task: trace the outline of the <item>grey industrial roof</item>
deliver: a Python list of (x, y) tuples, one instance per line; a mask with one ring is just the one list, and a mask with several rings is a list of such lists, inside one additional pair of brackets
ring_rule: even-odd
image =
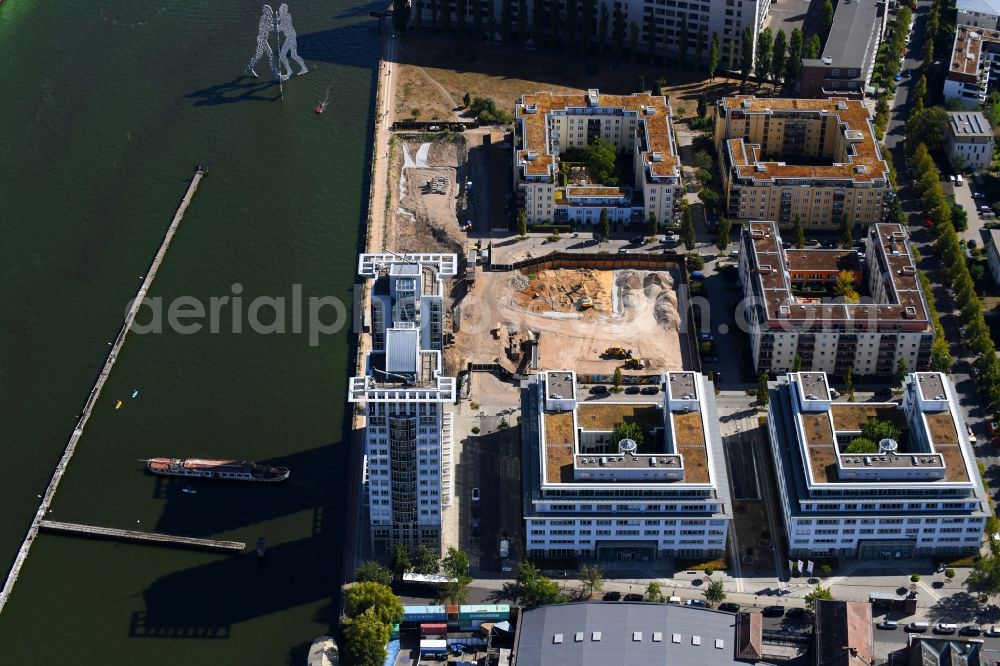
[(981, 652), (983, 645), (981, 641), (971, 641), (947, 639), (929, 638), (919, 636), (914, 638), (910, 647), (909, 662), (910, 666), (979, 666), (981, 662)]
[(418, 348), (418, 329), (401, 329), (391, 328), (386, 331), (386, 371), (394, 373), (415, 373), (417, 368)]
[(628, 603), (571, 603), (526, 610), (521, 617), (514, 661), (515, 666), (560, 666), (564, 664), (583, 666), (606, 666), (619, 663), (669, 666), (728, 666), (738, 662), (735, 656), (736, 615), (713, 610), (666, 604)]
[(973, 12), (996, 16), (1000, 16), (1000, 1), (996, 0), (957, 0), (956, 5), (957, 11), (962, 12)]
[(833, 23), (822, 56), (831, 58), (834, 67), (863, 69), (863, 64), (873, 55), (868, 53), (868, 46), (874, 23), (880, 22), (878, 4), (873, 0), (856, 0), (849, 2), (839, 2), (836, 6)]

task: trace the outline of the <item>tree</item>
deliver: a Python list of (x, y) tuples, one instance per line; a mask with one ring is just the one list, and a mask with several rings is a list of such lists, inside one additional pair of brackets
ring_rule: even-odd
[(601, 242), (607, 241), (610, 234), (610, 222), (608, 209), (603, 208), (600, 213), (598, 225), (598, 237)]
[(518, 566), (518, 571), (515, 582), (516, 595), (522, 604), (527, 607), (533, 607), (561, 603), (566, 599), (555, 582), (541, 575), (537, 568), (523, 560)]
[(706, 208), (710, 211), (717, 209), (719, 206), (721, 199), (720, 195), (713, 190), (706, 188), (698, 193), (698, 198), (702, 201)]
[(650, 236), (656, 236), (658, 233), (658, 222), (656, 214), (654, 211), (650, 211), (647, 218), (647, 231)]
[(753, 48), (754, 34), (751, 27), (747, 26), (742, 33), (741, 46), (741, 62), (740, 67), (741, 75), (741, 79), (744, 85), (748, 81), (753, 69)]
[(390, 561), (390, 565), (394, 575), (401, 578), (401, 576), (411, 570), (412, 566), (410, 553), (407, 547), (401, 543), (397, 542), (393, 544)]
[(816, 59), (820, 57), (822, 49), (822, 44), (819, 35), (815, 34), (814, 33), (806, 45), (804, 56), (805, 59)]
[(390, 587), (376, 582), (364, 582), (353, 585), (348, 589), (345, 600), (345, 612), (348, 617), (355, 618), (369, 610), (373, 611), (380, 621), (390, 626), (398, 623), (402, 620), (403, 612), (403, 605), (399, 597), (395, 595)]
[(918, 112), (924, 109), (925, 99), (927, 91), (927, 80), (926, 75), (921, 75), (921, 76), (914, 88), (913, 93), (914, 105), (913, 112)]
[(872, 442), (877, 443), (884, 439), (891, 439), (897, 441), (901, 438), (901, 429), (890, 421), (879, 419), (871, 418), (862, 426), (861, 433), (861, 438), (867, 439)]
[(611, 436), (612, 443), (616, 444), (624, 439), (630, 439), (636, 442), (637, 448), (642, 447), (645, 442), (645, 432), (639, 424), (633, 421), (624, 421), (615, 424), (612, 431)]
[(392, 572), (388, 569), (375, 561), (370, 560), (361, 564), (357, 569), (355, 573), (355, 580), (359, 582), (370, 582), (379, 583), (386, 586), (390, 586), (392, 581)]
[(878, 453), (880, 450), (878, 445), (869, 439), (863, 437), (859, 437), (853, 439), (847, 447), (844, 452), (850, 454), (867, 454)]
[(595, 594), (600, 593), (604, 582), (604, 573), (602, 569), (595, 565), (586, 565), (579, 568), (578, 577), (588, 598), (592, 598)]
[(796, 353), (793, 359), (793, 372), (800, 372), (802, 369), (802, 356)]
[(449, 547), (445, 556), (440, 563), (442, 572), (447, 576), (451, 578), (460, 578), (469, 574), (470, 562), (468, 555), (464, 552), (453, 547)]
[(663, 603), (664, 597), (660, 584), (656, 581), (651, 581), (647, 586), (645, 594), (645, 598), (647, 602), (656, 603)]
[(726, 594), (722, 582), (717, 580), (712, 580), (706, 587), (703, 592), (704, 597), (709, 604), (716, 604), (720, 603), (726, 599)]
[(655, 80), (652, 90), (652, 96), (663, 96), (662, 88), (667, 83), (664, 78), (660, 77)]
[(912, 114), (906, 123), (905, 130), (907, 144), (915, 146), (923, 142), (929, 152), (935, 152), (943, 148), (948, 126), (948, 118), (947, 111), (940, 107), (929, 107)]
[(821, 10), (819, 28), (819, 34), (822, 35), (822, 41), (825, 43), (833, 23), (834, 11), (831, 0), (824, 0)]
[(593, 182), (605, 185), (612, 186), (617, 184), (617, 154), (614, 146), (598, 138), (584, 149), (587, 169)]
[(784, 31), (779, 29), (774, 38), (771, 57), (771, 75), (774, 82), (779, 82), (784, 72), (787, 46), (787, 40)]
[(432, 551), (422, 543), (417, 549), (414, 558), (414, 564), (413, 568), (417, 573), (426, 574), (435, 574), (439, 572), (439, 563), (437, 554)]
[(769, 401), (768, 376), (767, 373), (761, 373), (758, 378), (757, 395), (756, 403), (760, 406), (764, 406), (768, 405)]
[(806, 607), (811, 611), (815, 612), (816, 606), (816, 602), (820, 600), (835, 600), (829, 588), (818, 584), (817, 583), (816, 587), (805, 596)]
[(441, 569), (450, 580), (441, 587), (439, 599), (453, 605), (459, 605), (466, 602), (468, 595), (468, 587), (472, 580), (469, 574), (470, 561), (467, 553), (450, 546), (446, 555), (441, 561)]
[(344, 626), (345, 650), (352, 664), (359, 666), (381, 666), (386, 658), (386, 645), (390, 640), (392, 632), (392, 626), (381, 621), (372, 608), (364, 613), (347, 621)]
[(801, 65), (801, 60), (803, 44), (803, 36), (800, 28), (795, 28), (792, 32), (789, 41), (788, 52), (785, 64), (784, 82), (786, 87), (793, 88), (798, 84)]
[(842, 298), (844, 302), (851, 303), (857, 303), (861, 300), (856, 288), (856, 274), (852, 271), (840, 271), (834, 286), (834, 294)]
[(766, 28), (760, 33), (757, 44), (757, 56), (755, 66), (755, 74), (758, 80), (762, 82), (767, 80), (770, 74), (772, 61), (772, 48), (773, 42), (770, 28)]
[(906, 359), (901, 357), (893, 375), (893, 387), (897, 389), (901, 388), (907, 374), (908, 370)]
[(696, 67), (700, 70), (703, 65), (703, 55), (705, 47), (705, 41), (706, 37), (705, 26), (704, 24), (700, 24), (697, 31), (695, 50), (695, 57)]
[(625, 16), (621, 9), (620, 5), (616, 5), (613, 12), (612, 36), (613, 54), (616, 61), (620, 61), (624, 45), (626, 25)]
[(519, 236), (523, 238), (527, 236), (528, 230), (526, 216), (526, 212), (522, 210), (518, 212), (517, 219), (517, 232)]
[(849, 249), (853, 246), (854, 228), (854, 219), (850, 214), (845, 212), (842, 216), (840, 224), (840, 239), (841, 247), (845, 249)]
[(691, 216), (690, 207), (686, 201), (682, 200), (681, 208), (682, 210), (681, 231), (682, 240), (687, 250), (690, 251), (694, 249), (696, 244), (696, 237), (693, 222)]
[(616, 367), (613, 376), (613, 384), (616, 391), (621, 387), (623, 380), (623, 375), (620, 367)]
[(714, 81), (714, 78), (720, 62), (721, 52), (721, 47), (719, 37), (717, 32), (713, 32), (709, 49), (709, 53), (707, 71), (709, 78)]
[(679, 32), (678, 61), (678, 66), (682, 69), (686, 67), (686, 60), (688, 44), (688, 31), (687, 14), (685, 13), (682, 17)]
[(855, 394), (853, 386), (853, 369), (848, 367), (845, 377), (845, 388), (848, 395), (848, 402), (855, 402)]
[(802, 227), (800, 218), (797, 214), (793, 220), (793, 226), (792, 231), (794, 239), (795, 248), (801, 249), (805, 247), (805, 236), (803, 227)]
[(725, 216), (721, 216), (719, 229), (715, 244), (716, 248), (721, 252), (724, 252), (730, 243), (731, 223), (729, 219)]
[(707, 97), (703, 92), (698, 99), (696, 110), (698, 118), (703, 118), (706, 116), (708, 108)]

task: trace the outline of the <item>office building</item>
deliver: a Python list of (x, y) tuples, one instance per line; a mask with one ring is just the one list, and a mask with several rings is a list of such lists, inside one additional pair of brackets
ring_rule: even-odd
[(946, 151), (953, 168), (959, 171), (976, 171), (987, 170), (991, 167), (994, 145), (993, 130), (981, 111), (948, 112), (949, 121), (945, 144)]
[[(596, 401), (578, 387), (575, 372), (549, 371), (529, 379), (522, 393), (522, 421), (524, 504), (528, 557), (576, 557), (606, 561), (644, 562), (663, 557), (720, 557), (724, 552), (732, 513), (713, 388), (703, 375), (692, 372), (668, 372), (660, 385), (646, 386), (647, 394), (610, 396)], [(640, 426), (642, 441), (614, 438), (615, 426), (625, 422)]]
[[(763, 28), (770, 8), (770, 0), (708, 0), (693, 2), (642, 0), (626, 0), (614, 3), (601, 0), (594, 0), (594, 13), (589, 20), (584, 14), (585, 4), (579, 1), (574, 12), (579, 19), (577, 34), (580, 52), (584, 52), (590, 44), (598, 44), (601, 9), (607, 9), (609, 20), (607, 36), (609, 46), (612, 40), (615, 11), (619, 7), (624, 21), (627, 48), (632, 23), (638, 31), (638, 47), (646, 55), (650, 38), (655, 46), (654, 55), (662, 57), (665, 48), (671, 58), (677, 58), (685, 25), (687, 29), (687, 62), (690, 67), (694, 63), (699, 42), (702, 46), (701, 62), (707, 62), (712, 35), (719, 34), (722, 63), (729, 63), (730, 53), (737, 68), (741, 58), (741, 41), (745, 27), (750, 27), (753, 38), (752, 46), (755, 54), (757, 37)], [(512, 1), (507, 5), (512, 33), (516, 34), (522, 22), (520, 12), (522, 5), (527, 14), (523, 22), (529, 34), (515, 37), (516, 41), (540, 47), (546, 44), (533, 44), (536, 7), (543, 11), (541, 34), (544, 42), (549, 39), (554, 25), (559, 26), (558, 42), (569, 39), (570, 34), (565, 17), (571, 15), (565, 0), (541, 3)], [(416, 0), (412, 14), (413, 22), (451, 32), (458, 23), (457, 0)], [(493, 0), (494, 40), (502, 39), (505, 5), (504, 0)], [(465, 26), (471, 34), (476, 24), (477, 4), (474, 0), (465, 5)], [(483, 32), (488, 33), (490, 0), (478, 0), (478, 11)], [(550, 13), (557, 10), (561, 20), (553, 21)], [(589, 27), (590, 40), (584, 43), (583, 33)]]
[[(704, 608), (695, 608), (673, 604), (627, 603), (568, 603), (523, 610), (514, 639), (514, 652), (511, 666), (606, 666), (609, 662), (639, 665), (718, 666), (753, 663), (758, 660), (744, 658), (735, 650), (737, 625), (732, 614)], [(755, 641), (762, 641), (759, 622)]]
[[(515, 108), (515, 137), (514, 166), (519, 205), (525, 210), (528, 224), (569, 222), (591, 227), (598, 223), (602, 210), (608, 210), (614, 230), (633, 220), (643, 222), (651, 212), (661, 221), (671, 219), (683, 193), (680, 164), (670, 125), (671, 110), (664, 97), (642, 93), (627, 96), (605, 95), (593, 89), (582, 95), (556, 95), (545, 93), (523, 96)], [(632, 157), (634, 182), (611, 186), (594, 181), (586, 168), (562, 162), (559, 155), (573, 149), (583, 149), (599, 139)]]
[(826, 98), (837, 95), (863, 100), (871, 80), (878, 51), (885, 29), (888, 12), (885, 0), (843, 0), (836, 5), (833, 23), (820, 58), (802, 60), (799, 88), (799, 93), (802, 97), (815, 98)]
[(888, 167), (882, 156), (868, 110), (861, 101), (837, 97), (825, 100), (766, 98), (735, 96), (718, 101), (715, 134), (723, 184), (723, 205), (731, 218), (775, 220), (781, 228), (789, 228), (798, 218), (803, 228), (836, 231), (846, 213), (858, 225), (870, 225), (882, 220), (884, 202), (891, 193)]
[[(768, 429), (790, 557), (800, 559), (818, 557), (900, 560), (932, 556), (963, 556), (979, 552), (985, 520), (992, 513), (978, 472), (954, 386), (945, 374), (925, 372), (908, 374), (900, 402), (858, 403), (832, 401), (826, 374), (818, 372), (789, 373), (770, 393)], [(898, 440), (886, 438), (876, 443), (877, 453), (851, 453), (847, 450), (871, 418), (894, 424), (901, 434)]]
[[(782, 239), (775, 223), (768, 221), (750, 221), (742, 233), (739, 257), (739, 273), (743, 289), (754, 367), (760, 372), (783, 372), (794, 368), (797, 356), (803, 370), (816, 370), (844, 377), (849, 369), (856, 380), (874, 375), (890, 377), (902, 359), (910, 370), (929, 369), (934, 332), (904, 226), (884, 223), (871, 226), (865, 240), (863, 279), (857, 280), (859, 268), (856, 250), (794, 249)], [(850, 303), (833, 297), (829, 284), (842, 271), (854, 272), (860, 303)]]
[(394, 543), (440, 549), (442, 506), (449, 504), (451, 471), (446, 461), (450, 460), (451, 418), (445, 407), (455, 401), (455, 378), (442, 376), (441, 356), (445, 280), (456, 275), (457, 259), (454, 254), (362, 254), (359, 261), (359, 274), (371, 282), (371, 310), (367, 315), (372, 345), (365, 358), (365, 375), (350, 379), (349, 403), (364, 403), (366, 412), (365, 449), (372, 549), (376, 555), (385, 555)]
[(991, 30), (1000, 29), (1000, 3), (995, 0), (956, 0), (956, 25), (963, 25), (975, 28)]
[(949, 67), (943, 86), (943, 94), (946, 100), (956, 100), (967, 106), (972, 107), (985, 102), (991, 81), (1000, 74), (1000, 70), (994, 71), (994, 62), (1000, 52), (1000, 34), (997, 30), (976, 28), (963, 25), (957, 25), (952, 53), (950, 54)]

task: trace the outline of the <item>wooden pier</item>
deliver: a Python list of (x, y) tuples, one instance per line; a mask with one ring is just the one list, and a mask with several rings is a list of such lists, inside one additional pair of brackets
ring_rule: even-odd
[(51, 505), (60, 482), (73, 455), (106, 381), (120, 352), (129, 331), (184, 215), (207, 171), (199, 165), (170, 224), (138, 291), (129, 308), (122, 326), (112, 344), (105, 362), (88, 397), (78, 420), (56, 467), (30, 526), (0, 593), (0, 614), (4, 609), (42, 523)]
[(171, 546), (175, 547), (231, 553), (242, 553), (246, 548), (246, 544), (242, 542), (189, 537), (152, 532), (147, 532), (62, 522), (43, 520), (38, 523), (41, 531), (64, 534), (147, 544)]

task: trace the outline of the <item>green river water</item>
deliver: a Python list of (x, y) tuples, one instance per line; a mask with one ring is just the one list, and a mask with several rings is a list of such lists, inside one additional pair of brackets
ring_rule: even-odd
[[(197, 163), (209, 168), (149, 294), (169, 299), (232, 296), (238, 282), (245, 302), (262, 295), (290, 299), (295, 284), (304, 296), (337, 296), (349, 304), (365, 202), (379, 39), (368, 5), (300, 0), (290, 3), (300, 50), (312, 72), (288, 82), (281, 101), (262, 62), (257, 81), (240, 74), (253, 51), (261, 2), (226, 0), (7, 0), (0, 5), (0, 372), (0, 449), (6, 469), (0, 488), (0, 567), (6, 572), (124, 316)], [(51, 519), (247, 541), (265, 536), (270, 549), (262, 565), (252, 555), (237, 557), (47, 535), (39, 536), (0, 623), (0, 664), (302, 664), (311, 638), (329, 631), (339, 584), (346, 500), (345, 387), (350, 370), (348, 330), (309, 345), (309, 334), (234, 333), (225, 315), (217, 332), (130, 335), (55, 499)], [(158, 479), (143, 472), (142, 457), (195, 455), (272, 461), (292, 468), (291, 480), (278, 485), (203, 483)], [(330, 105), (321, 117), (312, 110), (329, 92)]]

